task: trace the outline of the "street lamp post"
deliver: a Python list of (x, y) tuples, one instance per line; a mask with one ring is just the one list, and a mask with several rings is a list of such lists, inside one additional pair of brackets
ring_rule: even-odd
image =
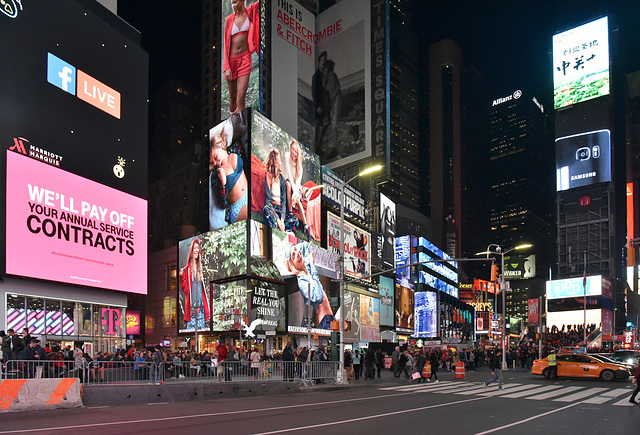
[(375, 172), (383, 168), (383, 165), (376, 165), (362, 171), (351, 178), (347, 181), (340, 184), (340, 254), (339, 261), (340, 285), (339, 330), (340, 340), (339, 353), (340, 369), (338, 377), (338, 383), (347, 383), (346, 374), (344, 367), (344, 287), (345, 287), (344, 272), (344, 191), (347, 184), (348, 184), (356, 178), (362, 176)]
[[(496, 244), (490, 244), (487, 248), (486, 252), (478, 253), (479, 254), (486, 254), (488, 259), (489, 254), (497, 254), (501, 256), (501, 272), (499, 280), (499, 286), (502, 297), (502, 306), (501, 337), (502, 343), (501, 347), (502, 351), (502, 369), (507, 370), (506, 355), (506, 281), (504, 272), (504, 256), (509, 253), (515, 250), (525, 249), (534, 246), (530, 244), (525, 244), (503, 251), (500, 245)], [(491, 251), (491, 247), (495, 247), (495, 251)]]

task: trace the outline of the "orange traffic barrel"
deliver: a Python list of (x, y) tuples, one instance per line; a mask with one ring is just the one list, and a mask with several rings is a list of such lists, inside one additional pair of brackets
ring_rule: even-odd
[(422, 375), (423, 377), (428, 379), (431, 375), (431, 365), (430, 363), (426, 363), (423, 368)]
[(455, 377), (458, 378), (465, 378), (465, 376), (464, 363), (459, 361), (459, 362), (456, 363), (456, 372)]

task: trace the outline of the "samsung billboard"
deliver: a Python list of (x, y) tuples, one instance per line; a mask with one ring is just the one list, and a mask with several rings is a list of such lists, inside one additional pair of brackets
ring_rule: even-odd
[(552, 40), (553, 60), (554, 99), (554, 108), (557, 109), (609, 94), (609, 58), (608, 17), (603, 17), (599, 19), (554, 35)]
[(611, 134), (609, 129), (602, 129), (556, 138), (556, 159), (557, 191), (563, 191), (575, 188), (611, 181)]

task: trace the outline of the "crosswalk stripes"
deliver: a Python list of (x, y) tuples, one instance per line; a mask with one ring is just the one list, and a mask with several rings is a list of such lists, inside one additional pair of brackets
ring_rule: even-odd
[(451, 394), (467, 396), (498, 397), (513, 399), (542, 400), (549, 400), (555, 402), (567, 403), (578, 402), (586, 404), (608, 404), (612, 406), (635, 406), (627, 401), (632, 391), (631, 387), (622, 388), (600, 387), (568, 386), (556, 384), (549, 385), (508, 383), (504, 383), (504, 390), (498, 390), (493, 384), (486, 390), (483, 383), (473, 382), (443, 381), (438, 383), (403, 385), (379, 388), (380, 390), (389, 391), (444, 394)]

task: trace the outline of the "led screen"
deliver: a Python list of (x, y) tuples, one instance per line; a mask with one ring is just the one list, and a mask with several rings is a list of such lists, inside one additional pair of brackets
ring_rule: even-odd
[(0, 64), (2, 68), (2, 85), (0, 92), (0, 144), (83, 177), (143, 198), (147, 196), (148, 55), (140, 47), (140, 34), (96, 2), (65, 1), (63, 5), (48, 0), (2, 1), (2, 8), (14, 6), (14, 16), (0, 13), (0, 39), (16, 41), (0, 49)]
[(396, 307), (395, 316), (396, 316), (395, 323), (396, 331), (403, 333), (414, 333), (414, 292), (412, 289), (396, 284), (395, 291), (395, 303)]
[(250, 316), (248, 330), (253, 331), (271, 331), (286, 332), (285, 320), (286, 314), (286, 297), (283, 285), (273, 283), (266, 281), (252, 280), (253, 289), (251, 289), (249, 301), (249, 310)]
[(406, 265), (411, 264), (411, 257), (410, 252), (411, 248), (410, 241), (410, 236), (403, 236), (395, 238), (395, 260), (396, 274), (396, 284), (412, 289), (414, 288), (413, 280), (411, 278), (411, 267), (400, 267)]
[(7, 151), (6, 220), (7, 224), (6, 245), (7, 258), (6, 269), (7, 273), (21, 276), (143, 294), (147, 294), (147, 201), (89, 180), (15, 152)]
[(380, 292), (379, 290), (380, 297), (380, 326), (394, 326), (394, 281), (391, 277), (380, 276)]
[(414, 336), (420, 338), (432, 338), (438, 336), (437, 329), (438, 318), (437, 301), (437, 292), (417, 292), (415, 295), (415, 332)]
[(302, 239), (319, 241), (321, 237), (321, 198), (319, 186), (321, 182), (321, 169), (318, 157), (279, 127), (260, 114), (253, 112), (251, 130), (251, 217), (276, 229), (293, 234)]
[(505, 259), (504, 263), (505, 269), (504, 271), (505, 279), (511, 280), (516, 279), (527, 279), (535, 277), (535, 259), (536, 259), (535, 255), (530, 255), (526, 256), (522, 255), (505, 255), (504, 259)]
[(380, 341), (380, 331), (379, 327), (380, 309), (380, 299), (360, 294), (360, 338), (361, 342)]
[(609, 130), (603, 129), (562, 137), (556, 139), (556, 158), (557, 192), (580, 187), (588, 186), (593, 184), (611, 181), (611, 139)]
[(378, 257), (382, 259), (383, 265), (393, 268), (394, 266), (395, 239), (396, 235), (396, 204), (383, 194), (380, 194), (380, 227), (381, 241), (378, 245), (380, 251)]
[(586, 291), (586, 296), (598, 296), (603, 294), (602, 277), (598, 275), (599, 276), (588, 276), (586, 280), (586, 290), (585, 290), (583, 278), (572, 278), (560, 280), (548, 281), (546, 283), (546, 295), (547, 299), (563, 298), (584, 296)]
[(554, 89), (554, 108), (560, 108), (609, 94), (609, 53), (608, 18), (604, 17), (553, 36), (553, 67)]
[[(371, 274), (371, 234), (347, 222), (344, 222), (344, 260), (345, 276), (357, 278), (365, 278), (370, 281), (369, 275)], [(341, 230), (340, 219), (328, 211), (327, 216), (327, 237), (329, 250), (339, 255), (340, 253), (340, 237)]]

